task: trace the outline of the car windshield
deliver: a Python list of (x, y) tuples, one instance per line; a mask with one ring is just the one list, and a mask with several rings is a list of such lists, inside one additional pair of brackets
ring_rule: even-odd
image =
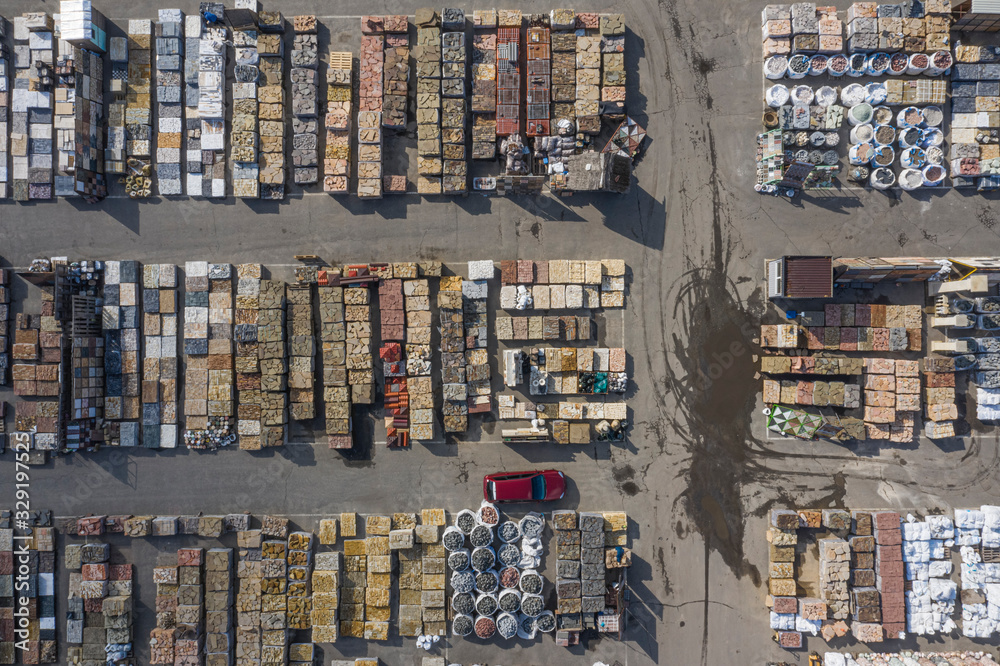
[(493, 481), (488, 481), (487, 486), (488, 499), (495, 500), (496, 497), (495, 484)]
[(546, 495), (545, 479), (542, 475), (538, 475), (532, 478), (532, 499), (537, 500), (543, 500)]

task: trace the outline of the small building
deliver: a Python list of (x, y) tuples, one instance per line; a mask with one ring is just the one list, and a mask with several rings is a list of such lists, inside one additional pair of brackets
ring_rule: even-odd
[(767, 273), (768, 295), (769, 299), (787, 298), (794, 299), (817, 298), (831, 298), (833, 294), (833, 262), (831, 256), (786, 256), (779, 259), (767, 260)]
[(953, 3), (952, 11), (953, 21), (952, 30), (975, 32), (1000, 32), (1000, 0), (964, 0)]

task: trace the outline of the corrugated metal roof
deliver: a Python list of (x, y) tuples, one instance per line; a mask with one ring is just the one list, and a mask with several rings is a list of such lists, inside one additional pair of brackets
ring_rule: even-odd
[(818, 257), (790, 256), (785, 258), (785, 295), (790, 298), (830, 298), (833, 294), (833, 278), (832, 257)]
[(1000, 14), (1000, 0), (972, 0), (971, 9), (971, 13), (989, 13)]

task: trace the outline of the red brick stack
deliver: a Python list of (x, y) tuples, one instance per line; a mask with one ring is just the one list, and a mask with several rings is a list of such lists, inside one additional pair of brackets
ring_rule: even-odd
[(899, 514), (890, 510), (873, 513), (876, 545), (876, 585), (881, 597), (881, 611), (883, 627), (887, 638), (895, 638), (906, 629), (905, 618), (904, 567), (902, 559), (902, 539)]

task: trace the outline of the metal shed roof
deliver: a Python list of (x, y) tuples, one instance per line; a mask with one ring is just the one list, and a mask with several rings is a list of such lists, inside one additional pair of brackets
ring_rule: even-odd
[(786, 256), (784, 260), (785, 264), (785, 295), (790, 298), (830, 298), (833, 294), (833, 278), (832, 257)]

